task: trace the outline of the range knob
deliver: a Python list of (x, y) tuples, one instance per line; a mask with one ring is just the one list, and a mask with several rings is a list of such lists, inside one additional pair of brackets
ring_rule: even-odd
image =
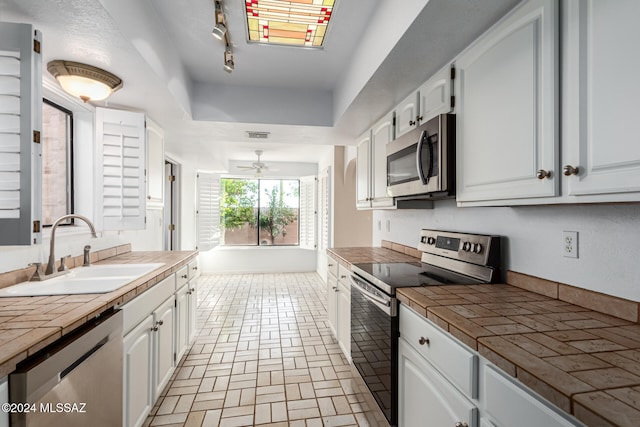
[(482, 252), (483, 248), (481, 244), (480, 243), (476, 243), (474, 244), (473, 245), (473, 252), (477, 254), (480, 254)]
[(468, 252), (470, 252), (472, 248), (472, 244), (469, 242), (464, 242), (462, 247), (463, 251)]
[(430, 245), (434, 245), (436, 241), (436, 239), (435, 238), (430, 236), (431, 237), (427, 237), (427, 244)]

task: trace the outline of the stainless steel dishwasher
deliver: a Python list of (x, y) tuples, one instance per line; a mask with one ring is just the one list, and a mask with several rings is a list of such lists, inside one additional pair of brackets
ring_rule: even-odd
[(114, 311), (93, 320), (17, 365), (16, 371), (9, 376), (9, 394), (10, 402), (13, 406), (10, 416), (10, 427), (63, 426), (70, 427), (110, 427), (122, 425), (123, 346), (123, 315), (121, 311)]

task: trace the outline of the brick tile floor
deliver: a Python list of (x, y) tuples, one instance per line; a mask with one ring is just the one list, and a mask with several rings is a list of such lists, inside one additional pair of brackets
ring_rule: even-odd
[(198, 333), (190, 349), (180, 362), (171, 380), (145, 422), (145, 426), (231, 427), (236, 426), (289, 426), (294, 427), (383, 426), (367, 392), (363, 392), (361, 380), (353, 377), (352, 369), (331, 333), (327, 321), (325, 304), (324, 283), (315, 272), (289, 274), (205, 275), (198, 279)]

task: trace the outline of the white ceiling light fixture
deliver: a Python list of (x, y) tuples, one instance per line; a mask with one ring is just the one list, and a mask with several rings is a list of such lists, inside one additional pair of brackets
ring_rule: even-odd
[(214, 0), (215, 11), (214, 15), (215, 19), (215, 25), (212, 31), (212, 35), (216, 38), (223, 41), (225, 45), (223, 68), (228, 73), (232, 73), (235, 67), (233, 53), (230, 41), (229, 31), (228, 30), (226, 21), (226, 17), (223, 10), (222, 0)]
[(105, 99), (124, 85), (120, 78), (113, 74), (97, 67), (77, 62), (61, 60), (53, 60), (47, 64), (47, 69), (51, 75), (55, 78), (61, 86), (63, 90), (73, 96), (81, 99), (85, 102), (94, 101), (100, 101)]

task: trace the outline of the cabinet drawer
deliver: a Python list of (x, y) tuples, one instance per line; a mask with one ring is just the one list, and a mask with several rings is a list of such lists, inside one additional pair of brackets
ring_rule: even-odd
[(328, 262), (327, 267), (327, 269), (328, 273), (336, 277), (338, 276), (338, 268), (339, 264), (336, 260), (331, 257), (328, 257), (327, 262)]
[(200, 275), (200, 273), (197, 259), (195, 259), (188, 263), (188, 280), (194, 279)]
[(183, 285), (187, 283), (189, 279), (189, 266), (185, 265), (176, 272), (176, 286), (175, 290), (180, 289)]
[(338, 264), (338, 268), (337, 275), (338, 280), (342, 282), (347, 288), (351, 288), (350, 287), (349, 277), (351, 273), (350, 269), (346, 267), (341, 264)]
[(477, 398), (478, 356), (471, 350), (467, 348), (431, 322), (415, 313), (404, 305), (400, 305), (400, 335), (433, 365), (437, 369), (464, 393), (470, 398)]
[(171, 275), (129, 302), (122, 307), (124, 318), (124, 333), (125, 335), (144, 319), (152, 313), (160, 304), (171, 296), (175, 291), (175, 275)]
[(542, 400), (522, 384), (500, 372), (493, 365), (487, 364), (483, 370), (483, 388), (482, 392), (485, 405), (485, 410), (495, 424), (501, 426), (538, 427), (538, 426), (555, 427), (582, 426), (576, 419), (572, 421), (565, 416), (560, 414), (559, 410)]

